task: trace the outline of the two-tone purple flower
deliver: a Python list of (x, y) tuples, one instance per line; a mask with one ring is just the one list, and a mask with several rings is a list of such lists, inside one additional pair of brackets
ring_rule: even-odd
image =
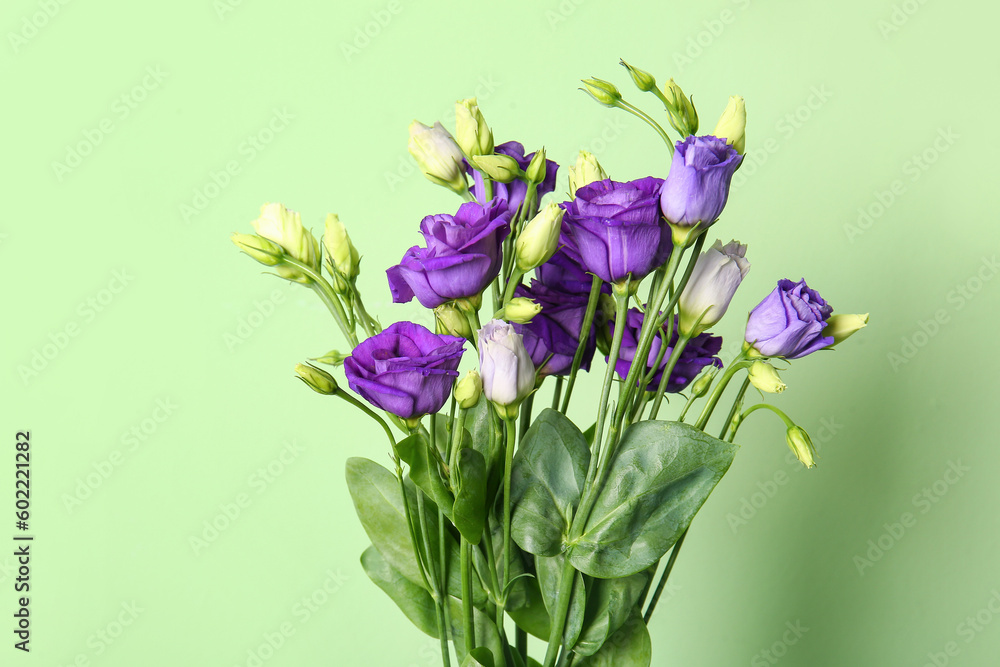
[(762, 356), (796, 359), (834, 344), (833, 336), (823, 335), (833, 311), (832, 307), (814, 290), (808, 287), (804, 279), (797, 282), (785, 279), (779, 281), (776, 288), (750, 312), (744, 340)]
[(711, 135), (697, 136), (692, 135), (677, 143), (668, 175), (660, 193), (660, 206), (664, 216), (675, 228), (674, 241), (684, 241), (691, 235), (712, 225), (719, 217), (727, 202), (732, 177), (742, 160), (742, 156), (724, 140)]

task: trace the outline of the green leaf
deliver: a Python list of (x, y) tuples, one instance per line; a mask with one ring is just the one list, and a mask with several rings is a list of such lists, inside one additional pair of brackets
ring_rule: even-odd
[(648, 631), (637, 609), (633, 609), (631, 616), (603, 645), (599, 651), (574, 663), (575, 667), (649, 667), (651, 660), (651, 643)]
[[(550, 616), (556, 613), (560, 583), (566, 560), (564, 553), (551, 557), (535, 556), (535, 566), (543, 600)], [(585, 616), (586, 604), (586, 592), (583, 576), (580, 572), (575, 572), (575, 577), (564, 633), (563, 645), (574, 646), (581, 632)]]
[[(397, 448), (400, 458), (409, 465), (409, 477), (444, 513), (448, 518), (452, 518), (454, 499), (437, 461), (431, 452), (429, 441), (422, 434), (416, 433), (398, 443)], [(446, 421), (439, 418), (439, 422)]]
[(554, 556), (560, 553), (585, 482), (590, 458), (590, 451), (585, 438), (573, 423), (557, 411), (546, 409), (536, 419), (523, 439), (514, 460), (511, 481), (511, 494), (513, 506), (512, 535), (517, 544), (530, 553), (543, 556)]
[(484, 529), (487, 512), (486, 490), (487, 480), (486, 461), (479, 451), (465, 447), (458, 453), (455, 473), (456, 485), (453, 515), (452, 519), (456, 527), (471, 544), (478, 545)]
[(589, 579), (587, 589), (587, 606), (583, 630), (573, 649), (575, 653), (585, 656), (592, 655), (598, 651), (609, 637), (615, 633), (628, 619), (650, 577), (648, 569), (633, 576), (619, 579)]
[(492, 652), (488, 649), (484, 647), (479, 647), (472, 650), (461, 664), (461, 667), (495, 667), (495, 664)]
[[(489, 616), (478, 608), (474, 608), (474, 630), (477, 646), (489, 651), (491, 657), (498, 661), (497, 667), (503, 667), (503, 651), (499, 632), (495, 623)], [(459, 661), (464, 661), (470, 654), (465, 653), (464, 642), (463, 613), (461, 601), (453, 597), (449, 597), (452, 638)], [(479, 651), (480, 656), (486, 655)]]
[(599, 494), (582, 535), (569, 552), (574, 567), (588, 575), (601, 578), (627, 577), (642, 571), (660, 559), (684, 531), (732, 462), (737, 446), (714, 438), (686, 424), (676, 422), (646, 421), (631, 426), (624, 434), (610, 467), (606, 482)]
[(370, 579), (390, 597), (416, 627), (428, 635), (437, 637), (437, 626), (435, 605), (429, 592), (419, 585), (412, 582), (386, 561), (373, 545), (363, 552), (361, 559), (362, 566)]

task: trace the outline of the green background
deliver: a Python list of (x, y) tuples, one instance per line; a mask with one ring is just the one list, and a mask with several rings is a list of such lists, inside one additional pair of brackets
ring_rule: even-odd
[[(312, 293), (265, 275), (228, 242), (231, 231), (248, 232), (262, 202), (283, 201), (319, 233), (325, 213), (338, 211), (365, 258), (360, 282), (372, 311), (384, 320), (430, 320), (417, 306), (391, 306), (383, 272), (416, 240), (420, 216), (454, 209), (457, 199), (416, 174), (405, 147), (411, 118), (453, 126), (452, 101), (476, 94), (499, 142), (515, 138), (565, 164), (588, 147), (618, 181), (667, 173), (667, 153), (654, 134), (634, 118), (597, 106), (575, 88), (583, 76), (607, 77), (653, 112), (657, 105), (633, 90), (619, 56), (692, 93), (709, 132), (731, 93), (747, 98), (749, 152), (716, 235), (748, 242), (753, 266), (718, 333), (739, 342), (744, 314), (783, 277), (806, 278), (841, 312), (871, 312), (871, 326), (834, 353), (814, 354), (783, 374), (789, 391), (773, 400), (811, 432), (821, 451), (819, 466), (808, 473), (789, 459), (780, 423), (761, 411), (739, 432), (744, 449), (696, 522), (653, 624), (654, 665), (766, 665), (773, 644), (783, 666), (928, 665), (994, 665), (999, 647), (1000, 580), (996, 426), (998, 357), (990, 352), (1000, 320), (995, 207), (986, 204), (996, 188), (996, 5), (929, 1), (610, 3), (581, 0), (494, 3), (187, 1), (161, 4), (14, 0), (1, 11), (5, 91), (0, 259), (4, 268), (3, 394), (4, 489), (11, 489), (14, 431), (30, 428), (33, 442), (33, 652), (21, 655), (6, 629), (3, 665), (245, 665), (272, 632), (294, 630), (263, 664), (434, 666), (435, 648), (364, 575), (357, 560), (366, 544), (342, 478), (348, 455), (388, 461), (379, 429), (358, 414), (308, 391), (291, 374), (293, 363), (345, 345)], [(14, 605), (12, 557), (0, 555), (0, 608), (9, 624)], [(572, 412), (590, 423), (598, 379), (585, 377)], [(243, 500), (239, 515), (199, 549), (191, 544), (213, 522)], [(792, 645), (783, 643), (788, 623), (809, 629)]]

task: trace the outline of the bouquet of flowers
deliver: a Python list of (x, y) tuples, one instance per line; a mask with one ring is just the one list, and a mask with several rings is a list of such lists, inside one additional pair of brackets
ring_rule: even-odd
[[(419, 629), (440, 641), (442, 663), (489, 667), (650, 665), (649, 622), (695, 515), (730, 466), (737, 451), (735, 435), (748, 414), (766, 408), (783, 420), (787, 444), (805, 466), (814, 467), (814, 450), (807, 432), (767, 401), (744, 407), (750, 385), (763, 394), (785, 390), (775, 365), (835, 346), (867, 323), (867, 315), (834, 315), (832, 307), (804, 281), (783, 280), (749, 313), (743, 342), (727, 365), (718, 358), (723, 339), (710, 332), (723, 317), (750, 266), (743, 243), (716, 241), (705, 249), (707, 232), (719, 219), (744, 152), (746, 115), (743, 99), (733, 96), (711, 134), (698, 135), (699, 119), (692, 101), (672, 79), (661, 88), (651, 74), (622, 62), (639, 91), (655, 95), (678, 139), (606, 80), (585, 79), (583, 88), (600, 104), (636, 115), (656, 131), (673, 157), (667, 174), (623, 182), (611, 180), (593, 155), (583, 150), (569, 170), (567, 201), (554, 194), (558, 166), (541, 149), (527, 155), (518, 141), (498, 144), (474, 98), (457, 102), (454, 135), (440, 125), (411, 124), (409, 150), (427, 179), (465, 199), (455, 213), (428, 215), (419, 222), (424, 244), (409, 248), (386, 274), (394, 303), (416, 300), (434, 313), (436, 332), (405, 320), (384, 327), (367, 312), (357, 285), (361, 257), (337, 215), (328, 214), (321, 242), (302, 226), (300, 215), (277, 203), (264, 204), (253, 235), (233, 234), (235, 245), (282, 278), (310, 288), (327, 306), (351, 350), (349, 356), (334, 350), (294, 370), (315, 392), (336, 397), (367, 414), (385, 432), (391, 468), (363, 457), (348, 460), (346, 477), (358, 516), (373, 544), (360, 557), (365, 572)], [(577, 424), (566, 417), (580, 371), (592, 371), (598, 350), (606, 362), (598, 402), (588, 423)], [(721, 422), (708, 426), (733, 378), (742, 382)], [(659, 419), (665, 395), (680, 396), (677, 416)], [(464, 354), (478, 352), (478, 368), (458, 377)], [(545, 650), (529, 656), (529, 634), (545, 642)], [(341, 365), (349, 391), (332, 375)]]

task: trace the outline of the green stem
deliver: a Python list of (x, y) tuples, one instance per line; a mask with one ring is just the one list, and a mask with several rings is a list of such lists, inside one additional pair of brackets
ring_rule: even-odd
[(557, 376), (554, 387), (551, 409), (555, 411), (559, 409), (561, 394), (564, 382), (563, 376)]
[(462, 444), (467, 416), (467, 410), (460, 407), (456, 419), (452, 421), (452, 437), (449, 455), (449, 470), (452, 476), (454, 476), (457, 464), (459, 454)]
[(287, 264), (293, 266), (312, 281), (309, 286), (314, 290), (333, 315), (343, 333), (353, 348), (359, 344), (356, 334), (348, 325), (348, 317), (339, 297), (320, 272), (315, 271), (312, 267), (286, 255), (283, 260)]
[(474, 628), (474, 611), (472, 594), (470, 544), (465, 538), (461, 536), (460, 549), (460, 559), (462, 596), (464, 644), (466, 655), (476, 647)]
[(432, 551), (425, 518), (424, 493), (417, 487), (416, 492), (418, 517), (425, 555), (428, 561), (428, 569), (431, 574), (431, 585), (433, 586), (436, 611), (436, 619), (441, 648), (443, 667), (450, 667), (450, 655), (444, 610), (444, 606), (447, 602), (438, 578), (440, 573), (432, 567)]
[[(572, 363), (561, 411), (564, 415), (567, 412), (576, 377), (582, 362), (590, 336), (589, 336), (599, 301), (601, 289), (603, 282), (596, 274), (593, 278), (586, 311), (579, 335), (577, 348)], [(554, 400), (554, 408), (558, 402)]]
[(575, 581), (576, 570), (572, 565), (568, 554), (566, 554), (565, 563), (561, 577), (555, 612), (552, 619), (549, 641), (543, 667), (554, 667), (555, 663), (562, 645), (563, 635), (568, 614), (571, 596)]
[(507, 283), (502, 303), (503, 308), (507, 305), (513, 297), (517, 286), (519, 285), (524, 274), (521, 270), (515, 267)]
[(750, 383), (749, 375), (744, 381), (741, 387), (724, 424), (719, 436), (718, 436), (720, 440), (725, 440), (727, 432), (737, 411), (742, 407), (742, 402)]
[(666, 388), (669, 383), (669, 379), (684, 349), (690, 340), (687, 336), (680, 335), (665, 369), (658, 387), (651, 411), (651, 419), (655, 419), (655, 415), (658, 413)]
[(644, 112), (633, 105), (621, 99), (617, 102), (616, 106), (638, 117), (651, 126), (661, 137), (664, 142), (667, 146), (672, 157), (674, 151), (674, 144), (667, 133), (654, 119)]
[(742, 350), (724, 371), (722, 376), (710, 395), (708, 400), (695, 426), (697, 428), (703, 431), (717, 403), (732, 377), (740, 370), (748, 366), (746, 352)]
[(439, 507), (438, 512), (438, 554), (440, 561), (440, 583), (444, 626), (442, 634), (443, 638), (442, 650), (450, 655), (449, 648), (449, 642), (452, 638), (451, 633), (452, 626), (449, 597), (447, 589), (448, 575), (447, 553), (445, 537), (445, 516)]
[(686, 529), (681, 535), (673, 547), (669, 559), (644, 615), (644, 621), (647, 625), (651, 618), (653, 612), (666, 585), (668, 579), (671, 573), (678, 555), (689, 529)]
[(785, 424), (787, 428), (791, 428), (795, 426), (794, 422), (781, 410), (775, 406), (765, 403), (761, 403), (753, 406), (742, 413), (741, 422), (746, 419), (747, 416), (759, 409), (768, 409), (777, 415)]
[(504, 542), (503, 549), (504, 559), (503, 586), (501, 598), (502, 602), (501, 606), (505, 606), (507, 591), (511, 578), (512, 542), (511, 529), (511, 483), (512, 463), (516, 438), (516, 426), (513, 418), (505, 418), (506, 432), (505, 464), (503, 482), (503, 501), (504, 505), (503, 512), (503, 530)]

